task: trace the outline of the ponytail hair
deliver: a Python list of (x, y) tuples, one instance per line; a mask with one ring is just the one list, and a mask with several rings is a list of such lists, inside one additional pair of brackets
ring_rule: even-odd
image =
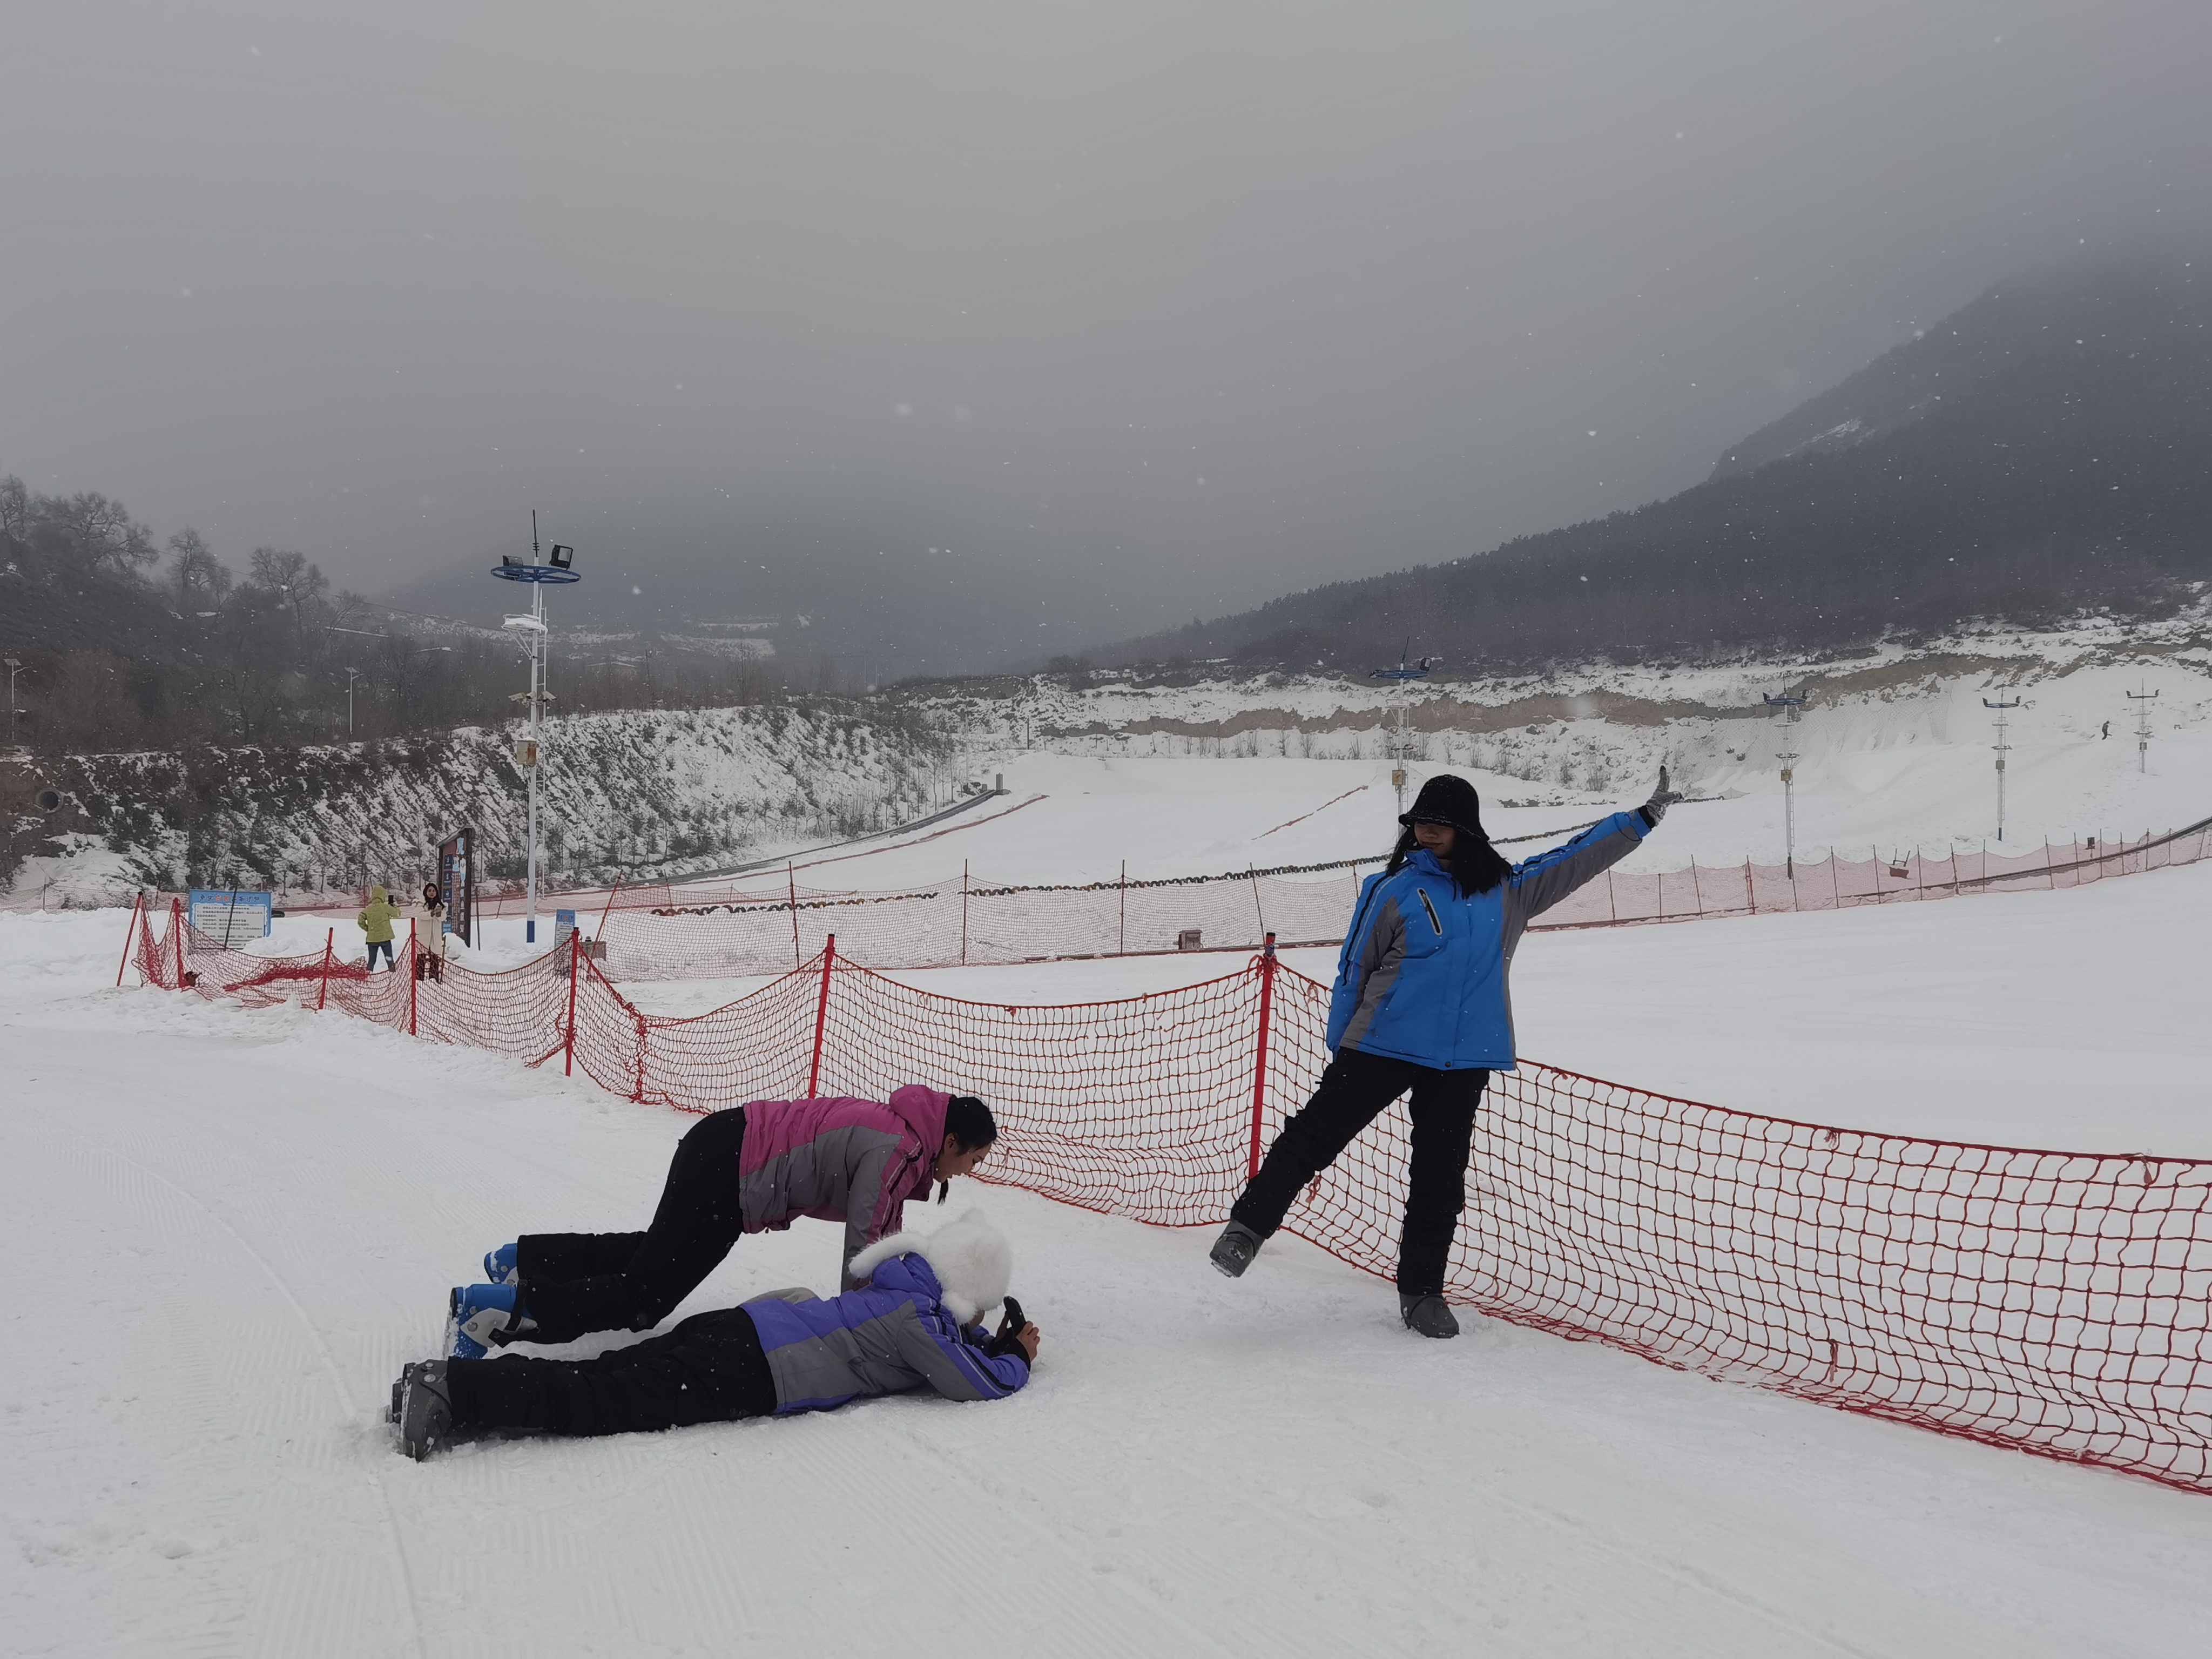
[[(1499, 886), (1510, 873), (1511, 866), (1495, 848), (1486, 834), (1454, 826), (1454, 851), (1446, 866), (1462, 897), (1486, 893)], [(1396, 873), (1418, 846), (1413, 825), (1403, 827), (1384, 871), (1386, 876)]]

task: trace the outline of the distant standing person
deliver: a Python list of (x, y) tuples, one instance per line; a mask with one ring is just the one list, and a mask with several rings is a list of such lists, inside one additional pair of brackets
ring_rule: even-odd
[(1448, 1259), (1462, 1209), (1474, 1121), (1492, 1069), (1512, 1069), (1516, 1057), (1507, 978), (1512, 957), (1528, 922), (1626, 856), (1658, 823), (1673, 797), (1662, 766), (1657, 788), (1642, 808), (1613, 815), (1562, 845), (1516, 866), (1496, 852), (1480, 823), (1479, 794), (1468, 781), (1448, 773), (1431, 779), (1420, 789), (1385, 870), (1364, 882), (1340, 954), (1326, 1037), (1333, 1056), (1308, 1104), (1285, 1124), (1210, 1252), (1214, 1267), (1230, 1278), (1241, 1277), (1299, 1194), (1392, 1102), (1410, 1091), (1411, 1164), (1397, 1273), (1401, 1316), (1406, 1327), (1428, 1338), (1455, 1337), (1460, 1327), (1443, 1296)]
[(434, 981), (442, 982), (442, 965), (447, 951), (444, 931), (445, 911), (441, 888), (434, 883), (427, 883), (422, 889), (421, 906), (417, 916), (416, 940), (422, 967), (417, 970), (420, 975)]
[(388, 971), (395, 971), (393, 955), (393, 922), (402, 915), (398, 908), (390, 902), (386, 887), (379, 884), (371, 887), (368, 904), (358, 913), (357, 922), (367, 938), (368, 951), (368, 971), (373, 973), (379, 951), (383, 953)]

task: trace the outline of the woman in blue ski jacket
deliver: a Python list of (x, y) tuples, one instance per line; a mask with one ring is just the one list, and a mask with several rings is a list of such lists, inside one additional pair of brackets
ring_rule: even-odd
[(1240, 1277), (1302, 1190), (1392, 1101), (1411, 1091), (1411, 1166), (1397, 1275), (1402, 1319), (1409, 1328), (1431, 1338), (1457, 1335), (1457, 1322), (1442, 1297), (1448, 1258), (1462, 1208), (1474, 1120), (1492, 1070), (1513, 1068), (1515, 1050), (1508, 982), (1510, 959), (1528, 922), (1629, 854), (1657, 823), (1672, 799), (1662, 767), (1656, 791), (1640, 809), (1608, 817), (1565, 843), (1515, 866), (1494, 849), (1480, 823), (1479, 794), (1467, 780), (1447, 774), (1429, 780), (1401, 821), (1402, 831), (1386, 869), (1364, 884), (1340, 954), (1326, 1037), (1334, 1056), (1309, 1103), (1285, 1124), (1212, 1250), (1212, 1263), (1228, 1277)]

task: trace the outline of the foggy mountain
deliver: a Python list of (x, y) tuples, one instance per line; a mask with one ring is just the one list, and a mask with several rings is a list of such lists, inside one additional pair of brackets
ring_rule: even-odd
[(1893, 629), (1935, 630), (1975, 617), (2033, 623), (2091, 606), (2127, 614), (2153, 613), (2212, 574), (2212, 265), (2201, 252), (2168, 251), (2044, 268), (2002, 284), (1726, 451), (1706, 482), (1666, 500), (1433, 566), (1315, 588), (1260, 607), (1089, 653), (1099, 663), (1228, 658), (1254, 665), (1362, 665), (1395, 657), (1404, 642), (1468, 668), (1516, 666), (1559, 658), (1842, 644)]

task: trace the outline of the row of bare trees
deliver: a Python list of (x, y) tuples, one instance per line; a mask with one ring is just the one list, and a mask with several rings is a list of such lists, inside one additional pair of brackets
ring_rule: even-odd
[[(87, 753), (202, 743), (264, 745), (377, 738), (496, 722), (521, 712), (517, 647), (484, 630), (423, 624), (338, 589), (303, 552), (266, 545), (252, 549), (237, 571), (196, 528), (184, 527), (161, 542), (118, 501), (96, 492), (45, 495), (12, 477), (0, 477), (0, 649), (17, 668), (13, 738), (42, 751)], [(780, 678), (745, 662), (681, 672), (621, 659), (567, 664), (556, 660), (556, 713), (634, 707), (694, 707), (756, 702), (781, 694)]]

